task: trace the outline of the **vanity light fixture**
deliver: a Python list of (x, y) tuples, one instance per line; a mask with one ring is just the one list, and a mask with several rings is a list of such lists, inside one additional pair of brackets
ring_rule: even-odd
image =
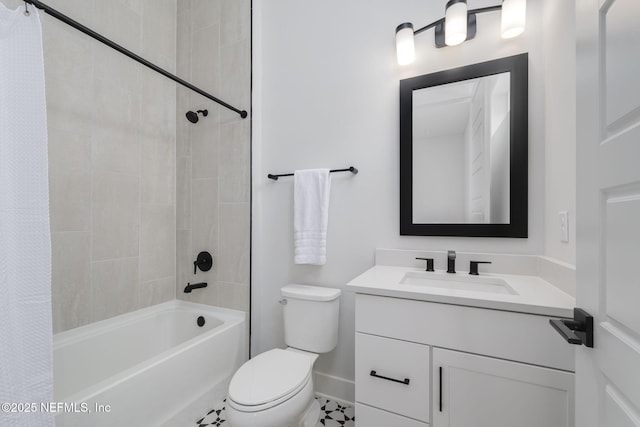
[(445, 16), (445, 44), (448, 46), (455, 46), (460, 44), (467, 39), (467, 19), (468, 9), (466, 0), (449, 0), (446, 5)]
[(399, 65), (407, 65), (415, 61), (414, 36), (434, 27), (435, 43), (437, 48), (458, 45), (475, 37), (477, 27), (476, 22), (476, 14), (502, 10), (501, 35), (504, 39), (516, 37), (524, 32), (526, 20), (526, 0), (503, 0), (500, 5), (468, 10), (466, 0), (449, 0), (446, 5), (445, 17), (431, 23), (414, 31), (411, 23), (406, 22), (399, 25), (396, 29), (396, 43), (397, 61)]

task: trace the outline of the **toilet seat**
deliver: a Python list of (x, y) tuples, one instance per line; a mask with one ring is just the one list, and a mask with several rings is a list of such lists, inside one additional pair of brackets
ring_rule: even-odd
[(263, 353), (246, 362), (235, 374), (231, 381), (228, 392), (229, 404), (238, 410), (246, 412), (262, 411), (280, 404), (298, 393), (310, 382), (313, 363), (313, 359), (307, 355), (296, 352), (279, 349), (274, 349)]

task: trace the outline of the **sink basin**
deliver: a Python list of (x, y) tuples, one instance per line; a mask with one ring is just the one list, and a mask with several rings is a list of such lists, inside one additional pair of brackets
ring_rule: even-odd
[(401, 284), (420, 286), (432, 288), (456, 290), (500, 294), (509, 294), (516, 295), (517, 293), (510, 287), (506, 281), (500, 278), (492, 277), (482, 277), (459, 274), (447, 274), (427, 272), (407, 272), (400, 281)]

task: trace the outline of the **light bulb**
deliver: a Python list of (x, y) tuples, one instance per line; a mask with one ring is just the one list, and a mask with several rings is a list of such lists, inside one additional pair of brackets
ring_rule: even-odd
[(399, 65), (407, 65), (413, 63), (415, 59), (415, 53), (414, 38), (413, 25), (410, 23), (402, 23), (396, 29), (396, 41), (397, 61)]
[(458, 45), (465, 41), (467, 37), (467, 5), (466, 0), (449, 0), (446, 5), (445, 20), (445, 45), (452, 46)]
[(524, 31), (526, 19), (526, 0), (503, 0), (502, 9), (501, 32), (502, 38), (513, 38), (523, 33)]

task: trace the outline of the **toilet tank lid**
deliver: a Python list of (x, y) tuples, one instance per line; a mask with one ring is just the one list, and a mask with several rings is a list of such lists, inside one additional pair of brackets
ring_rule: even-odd
[(282, 297), (285, 297), (317, 301), (331, 301), (337, 299), (341, 294), (341, 290), (339, 289), (315, 286), (302, 285), (298, 284), (289, 284), (281, 288)]

